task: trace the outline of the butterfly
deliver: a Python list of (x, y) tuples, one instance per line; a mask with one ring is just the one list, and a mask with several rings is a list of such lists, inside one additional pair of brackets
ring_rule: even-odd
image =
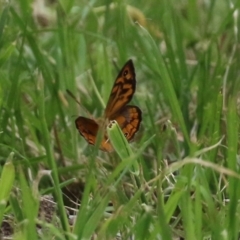
[[(130, 141), (133, 139), (135, 134), (139, 129), (142, 118), (142, 113), (139, 107), (132, 105), (127, 105), (131, 100), (134, 94), (136, 87), (136, 82), (134, 66), (132, 60), (128, 60), (125, 64), (119, 73), (113, 85), (107, 104), (104, 114), (104, 118), (107, 123), (112, 120), (116, 120), (127, 140)], [(100, 128), (101, 124), (95, 120), (80, 116), (75, 121), (76, 127), (81, 135), (82, 135), (89, 144), (95, 145), (98, 132)], [(102, 151), (111, 152), (114, 150), (109, 140), (105, 130), (105, 132), (103, 137), (99, 146)]]

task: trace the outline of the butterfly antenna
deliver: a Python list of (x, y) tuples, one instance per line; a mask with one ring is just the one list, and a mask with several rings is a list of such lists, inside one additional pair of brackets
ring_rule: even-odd
[(82, 107), (81, 103), (80, 103), (70, 90), (66, 89), (66, 91), (78, 104)]
[(70, 90), (66, 89), (66, 91), (68, 94), (70, 96), (76, 101), (87, 114), (92, 118), (91, 114), (86, 110), (80, 102), (74, 95)]

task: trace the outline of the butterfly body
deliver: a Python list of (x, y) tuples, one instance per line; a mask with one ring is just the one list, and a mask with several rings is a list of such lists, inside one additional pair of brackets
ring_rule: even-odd
[[(102, 124), (92, 119), (87, 118), (80, 116), (75, 121), (76, 127), (79, 131), (79, 132), (85, 139), (89, 144), (95, 145), (97, 136), (100, 126), (105, 126), (112, 120), (116, 120), (118, 123), (128, 141), (131, 141), (138, 130), (142, 119), (140, 107), (139, 109), (137, 106), (130, 105), (126, 105), (131, 101), (136, 88), (136, 84), (135, 73), (134, 68), (132, 60), (129, 60), (123, 67), (117, 77), (112, 88), (110, 96), (106, 107), (104, 116), (105, 124)], [(105, 130), (103, 133), (103, 138), (100, 145), (101, 150), (109, 152), (113, 151), (113, 148), (107, 136)]]

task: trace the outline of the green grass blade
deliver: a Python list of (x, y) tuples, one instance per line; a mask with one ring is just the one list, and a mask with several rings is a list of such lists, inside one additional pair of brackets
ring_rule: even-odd
[(14, 183), (15, 177), (15, 168), (12, 161), (13, 161), (14, 152), (11, 152), (2, 170), (0, 180), (0, 190), (1, 188), (0, 195), (0, 223), (2, 223), (4, 212), (7, 202), (10, 196), (10, 193), (12, 189)]

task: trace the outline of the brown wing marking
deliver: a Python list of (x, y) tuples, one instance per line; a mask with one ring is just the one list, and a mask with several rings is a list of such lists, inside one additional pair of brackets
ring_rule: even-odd
[(113, 119), (117, 121), (124, 134), (128, 141), (131, 141), (134, 137), (135, 134), (138, 130), (139, 129), (142, 118), (142, 114), (140, 109), (136, 106), (135, 106), (127, 105), (129, 106), (125, 106), (119, 113), (117, 113), (115, 118)]
[(98, 133), (99, 126), (94, 120), (87, 118), (79, 116), (75, 121), (76, 127), (79, 131), (79, 132), (85, 139), (88, 143), (94, 145), (96, 140), (97, 133)]
[(120, 72), (115, 81), (106, 107), (105, 113), (105, 117), (109, 119), (110, 119), (112, 115), (114, 115), (125, 105), (131, 100), (136, 88), (136, 83), (134, 66), (132, 60), (129, 60), (123, 67)]

